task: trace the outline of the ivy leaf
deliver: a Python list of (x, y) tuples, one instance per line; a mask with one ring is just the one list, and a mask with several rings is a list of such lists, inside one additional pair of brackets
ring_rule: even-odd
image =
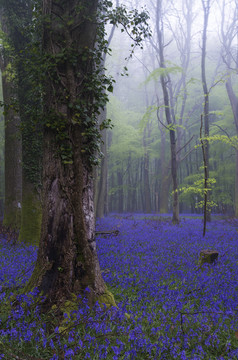
[(107, 88), (108, 91), (112, 93), (113, 91), (113, 86), (110, 84)]

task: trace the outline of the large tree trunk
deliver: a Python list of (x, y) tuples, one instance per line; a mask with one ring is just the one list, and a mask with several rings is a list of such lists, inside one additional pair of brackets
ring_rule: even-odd
[(93, 292), (92, 295), (97, 294), (101, 294), (105, 292), (105, 285), (102, 278), (96, 252), (94, 225), (93, 184), (92, 172), (83, 161), (81, 157), (81, 145), (79, 141), (81, 137), (81, 131), (79, 127), (74, 129), (72, 136), (74, 143), (73, 154), (73, 165), (66, 165), (62, 164), (61, 158), (56, 155), (59, 149), (55, 142), (55, 138), (54, 133), (50, 130), (45, 130), (43, 174), (43, 179), (44, 189), (42, 227), (40, 246), (38, 252), (37, 264), (30, 282), (30, 287), (37, 286), (47, 294), (49, 299), (54, 303), (61, 299), (70, 298), (72, 293), (79, 294), (88, 286)]
[[(94, 50), (97, 28), (95, 16), (97, 8), (97, 1), (60, 0), (56, 4), (49, 0), (43, 0), (43, 14), (51, 20), (44, 25), (43, 51), (53, 57), (63, 52), (68, 55), (56, 63), (52, 62), (50, 69), (54, 68), (59, 81), (54, 82), (54, 78), (49, 76), (46, 80), (46, 89), (44, 101), (44, 110), (46, 121), (50, 123), (44, 130), (43, 177), (43, 211), (41, 235), (36, 266), (29, 283), (27, 289), (37, 286), (47, 295), (46, 303), (50, 305), (61, 302), (70, 298), (72, 294), (81, 294), (87, 287), (90, 291), (89, 296), (91, 300), (106, 292), (106, 287), (101, 274), (96, 251), (94, 221), (93, 184), (93, 175), (92, 166), (88, 152), (88, 141), (85, 137), (89, 119), (84, 117), (83, 111), (78, 115), (77, 105), (79, 100), (85, 106), (84, 110), (89, 116), (94, 99), (91, 90), (87, 87), (89, 79), (93, 74), (94, 64), (92, 58), (84, 53), (85, 49)], [(62, 162), (62, 142), (70, 151), (70, 160)], [(61, 133), (54, 126), (55, 122), (62, 125)], [(72, 54), (77, 57), (77, 62), (70, 61)], [(80, 11), (75, 10), (80, 3)], [(63, 140), (57, 140), (60, 134)], [(53, 124), (51, 117), (53, 113)]]

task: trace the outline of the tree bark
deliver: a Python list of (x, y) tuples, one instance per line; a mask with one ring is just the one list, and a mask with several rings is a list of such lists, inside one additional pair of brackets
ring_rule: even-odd
[[(222, 47), (221, 48), (221, 55), (227, 71), (226, 89), (232, 110), (236, 132), (238, 136), (238, 96), (235, 94), (232, 82), (232, 77), (233, 73), (232, 69), (237, 69), (238, 65), (238, 56), (233, 56), (233, 49), (234, 45), (233, 42), (236, 37), (237, 40), (237, 25), (238, 3), (234, 2), (233, 15), (226, 23), (226, 2), (223, 0), (221, 8), (221, 27), (220, 31)], [(235, 205), (234, 203), (235, 211), (235, 216), (238, 217), (238, 152), (236, 148), (236, 160), (235, 183)], [(237, 76), (237, 70), (236, 73)]]
[[(3, 100), (5, 105), (4, 113), (5, 125), (5, 146), (4, 150), (5, 164), (5, 195), (4, 214), (3, 225), (14, 230), (19, 230), (21, 222), (22, 180), (21, 152), (22, 146), (20, 130), (20, 119), (18, 114), (9, 106), (12, 100), (12, 97), (16, 95), (13, 89), (12, 81), (9, 80), (10, 76), (7, 71), (8, 65), (10, 65), (9, 57), (4, 50), (0, 60), (0, 63), (2, 78)], [(9, 32), (7, 24), (6, 14), (2, 8), (0, 14), (2, 29), (7, 35)]]
[(37, 245), (39, 244), (41, 225), (42, 213), (40, 193), (36, 189), (34, 185), (29, 181), (23, 171), (22, 182), (22, 204), (21, 221), (21, 225), (19, 234), (18, 241), (27, 244)]
[[(165, 74), (161, 74), (160, 78), (163, 94), (166, 121), (169, 127), (170, 142), (171, 162), (171, 169), (173, 197), (173, 212), (172, 221), (175, 225), (179, 223), (179, 195), (178, 190), (177, 167), (177, 163), (176, 152), (177, 154), (176, 145), (176, 129), (174, 125), (172, 113), (174, 110), (172, 106), (170, 101), (168, 88), (169, 76), (166, 76), (166, 72)], [(163, 31), (162, 6), (162, 2), (157, 0), (157, 30), (158, 46), (159, 64), (162, 69), (166, 69), (164, 54)]]
[[(14, 95), (18, 100), (20, 123), (21, 121), (21, 146), (14, 150), (18, 157), (21, 156), (22, 163), (17, 167), (22, 166), (22, 179), (14, 188), (18, 189), (21, 185), (21, 201), (18, 200), (21, 206), (21, 224), (19, 240), (24, 242), (37, 244), (39, 243), (40, 223), (41, 213), (39, 195), (36, 188), (39, 189), (41, 173), (40, 159), (41, 157), (41, 132), (39, 127), (37, 128), (35, 117), (31, 115), (29, 109), (33, 108), (39, 111), (40, 105), (39, 97), (35, 96), (37, 91), (40, 92), (36, 85), (35, 74), (29, 73), (29, 65), (32, 55), (29, 49), (32, 41), (31, 34), (28, 28), (32, 21), (32, 1), (28, 0), (18, 3), (10, 1), (4, 3), (4, 7), (3, 12), (4, 18), (2, 22), (14, 52), (13, 67), (16, 75), (12, 85), (16, 89)], [(10, 161), (6, 157), (6, 166), (9, 167)], [(10, 146), (17, 146), (16, 139), (14, 143)], [(31, 179), (37, 179), (37, 184)], [(12, 21), (19, 18), (18, 22)]]
[[(43, 14), (51, 21), (44, 23), (43, 51), (51, 57), (62, 54), (62, 48), (66, 55), (74, 54), (77, 58), (76, 62), (71, 61), (67, 56), (60, 61), (52, 64), (59, 81), (55, 83), (49, 72), (45, 86), (44, 111), (46, 123), (52, 121), (48, 114), (54, 114), (54, 120), (63, 125), (63, 144), (71, 148), (71, 161), (64, 162), (61, 155), (62, 145), (57, 138), (59, 134), (52, 124), (44, 127), (43, 180), (43, 211), (41, 235), (36, 266), (27, 288), (37, 286), (48, 296), (46, 301), (50, 306), (70, 298), (72, 294), (82, 294), (87, 287), (89, 291), (90, 302), (107, 291), (102, 277), (96, 252), (94, 218), (93, 187), (93, 172), (90, 157), (87, 152), (87, 143), (85, 139), (85, 131), (87, 131), (87, 122), (83, 115), (85, 110), (90, 113), (90, 105), (94, 101), (92, 92), (87, 87), (87, 82), (93, 73), (94, 63), (92, 59), (86, 55), (86, 64), (84, 56), (84, 49), (94, 50), (97, 30), (96, 20), (97, 0), (87, 1), (80, 1), (80, 11), (75, 11), (79, 1), (73, 0), (60, 0), (55, 3), (50, 0), (43, 0)], [(80, 120), (76, 122), (77, 114), (71, 104), (76, 105), (78, 100), (82, 100), (81, 104), (86, 104), (80, 115)]]
[[(21, 219), (22, 186), (22, 175), (21, 152), (21, 147), (20, 120), (18, 115), (13, 112), (15, 111), (8, 109), (5, 113), (5, 195), (4, 214), (3, 225), (15, 230), (20, 230)], [(4, 103), (9, 104), (10, 100), (11, 85), (8, 82), (4, 74), (2, 79), (3, 93), (3, 97)]]
[(146, 213), (150, 213), (151, 211), (151, 200), (150, 181), (149, 170), (150, 162), (148, 150), (148, 140), (150, 136), (150, 128), (149, 130), (150, 125), (148, 123), (145, 129), (144, 128), (143, 141), (144, 154), (143, 161), (143, 169), (144, 189), (144, 199), (145, 205), (144, 212)]
[(169, 210), (168, 203), (169, 195), (169, 191), (171, 183), (171, 177), (167, 175), (168, 176), (163, 176), (161, 183), (160, 193), (159, 202), (159, 212), (161, 213), (168, 214)]
[(103, 142), (101, 146), (101, 150), (103, 154), (103, 158), (101, 159), (100, 170), (99, 179), (97, 183), (97, 189), (96, 210), (96, 217), (103, 218), (107, 213), (107, 207), (108, 209), (107, 201), (108, 197), (107, 196), (107, 188), (108, 166), (107, 146), (107, 142), (106, 137), (107, 139), (106, 129), (104, 129), (103, 132), (102, 136), (102, 140)]
[(164, 131), (162, 128), (161, 122), (163, 118), (163, 113), (161, 109), (160, 112), (160, 116), (159, 113), (157, 114), (158, 122), (158, 126), (160, 133), (161, 138), (160, 151), (160, 169), (161, 177), (159, 189), (159, 212), (162, 213), (166, 213), (166, 215), (169, 211), (168, 200), (169, 202), (169, 190), (171, 185), (171, 181), (170, 170), (168, 162), (166, 158), (166, 136)]
[(235, 182), (235, 202), (234, 206), (235, 210), (235, 217), (238, 218), (238, 150), (236, 150), (236, 165)]
[(123, 175), (123, 169), (120, 169), (120, 167), (117, 171), (117, 182), (118, 188), (117, 195), (118, 205), (117, 210), (119, 213), (123, 213), (124, 207), (124, 191), (123, 186), (124, 188)]
[[(204, 97), (204, 107), (203, 111), (204, 125), (204, 133), (205, 139), (203, 142), (204, 149), (205, 163), (207, 168), (205, 169), (206, 175), (205, 183), (208, 185), (209, 179), (209, 143), (208, 139), (209, 135), (209, 93), (207, 85), (206, 76), (206, 55), (207, 33), (207, 29), (210, 10), (210, 0), (202, 0), (202, 2), (204, 13), (204, 21), (202, 39), (202, 49), (201, 66), (202, 82)], [(204, 223), (205, 221), (205, 217), (207, 221), (211, 221), (211, 211), (209, 208), (209, 204), (210, 194), (204, 186), (205, 195), (204, 196), (205, 200), (203, 201), (208, 205), (204, 206), (204, 211), (206, 211), (206, 214), (204, 214)]]
[[(231, 106), (233, 114), (236, 131), (237, 135), (238, 133), (238, 98), (234, 92), (230, 75), (227, 80), (226, 83), (226, 88), (229, 99)], [(238, 217), (238, 150), (236, 150), (236, 164), (235, 183), (235, 216)]]

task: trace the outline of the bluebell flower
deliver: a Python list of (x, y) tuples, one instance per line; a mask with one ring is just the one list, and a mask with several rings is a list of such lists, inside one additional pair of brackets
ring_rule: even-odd
[(50, 348), (52, 349), (56, 348), (55, 347), (53, 340), (54, 339), (50, 339), (49, 344)]
[(74, 351), (71, 349), (67, 349), (65, 352), (64, 357), (65, 355), (65, 359), (72, 359), (72, 358), (74, 355)]
[(50, 360), (59, 360), (59, 359), (58, 355), (54, 354), (53, 357), (50, 358)]

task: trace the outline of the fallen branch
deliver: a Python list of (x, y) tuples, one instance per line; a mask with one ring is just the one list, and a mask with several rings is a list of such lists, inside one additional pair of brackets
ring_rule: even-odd
[(111, 231), (96, 231), (95, 234), (96, 236), (101, 235), (113, 235), (117, 236), (119, 234), (119, 230), (113, 230)]

